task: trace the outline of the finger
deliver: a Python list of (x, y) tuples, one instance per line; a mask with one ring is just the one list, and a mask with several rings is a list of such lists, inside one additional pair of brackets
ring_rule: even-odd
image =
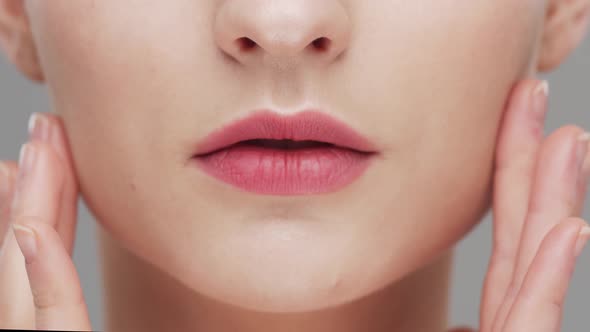
[[(31, 142), (23, 145), (20, 150), (18, 170), (15, 189), (11, 206), (10, 223), (14, 222), (15, 218), (30, 216), (42, 216), (51, 227), (55, 227), (58, 210), (57, 200), (61, 194), (61, 185), (63, 177), (54, 153), (50, 153), (47, 143), (37, 142)], [(14, 295), (6, 301), (17, 299), (26, 299), (27, 303), (21, 303), (19, 310), (23, 310), (25, 315), (33, 313), (31, 293), (26, 271), (22, 263), (22, 255), (12, 233), (13, 238), (10, 242), (12, 247), (9, 259), (11, 263), (7, 268), (17, 273), (20, 278), (17, 288), (9, 292)], [(38, 160), (29, 159), (24, 153), (27, 147), (40, 152)], [(13, 274), (11, 278), (18, 276)], [(33, 156), (28, 153), (28, 157)]]
[(19, 172), (17, 176), (17, 182), (15, 196), (12, 203), (12, 218), (24, 215), (33, 216), (42, 216), (52, 227), (56, 227), (59, 209), (59, 197), (61, 196), (63, 185), (63, 170), (60, 166), (60, 162), (48, 144), (43, 142), (27, 142), (21, 148), (19, 158)]
[(89, 325), (86, 308), (77, 274), (72, 261), (62, 242), (61, 238), (54, 228), (57, 223), (59, 203), (63, 185), (63, 170), (60, 166), (61, 161), (47, 143), (35, 141), (23, 145), (19, 159), (19, 178), (11, 217), (14, 234), (25, 261), (25, 265), (35, 310), (36, 329), (88, 329)]
[[(504, 300), (498, 312), (495, 323), (505, 321), (517, 290), (519, 289), (544, 237), (559, 221), (576, 214), (575, 207), (580, 197), (576, 197), (576, 184), (580, 175), (579, 171), (578, 148), (587, 149), (587, 141), (577, 139), (585, 132), (576, 126), (566, 126), (560, 128), (548, 138), (541, 149), (535, 175), (532, 194), (519, 247), (514, 273)], [(579, 155), (585, 155), (585, 149)]]
[(12, 161), (3, 161), (0, 166), (7, 171), (8, 176), (0, 180), (0, 184), (4, 184), (8, 187), (0, 195), (0, 226), (3, 229), (0, 246), (0, 328), (13, 329), (34, 329), (34, 312), (31, 305), (32, 299), (25, 268), (22, 262), (22, 256), (10, 227), (10, 212), (11, 202), (14, 195), (16, 175), (18, 171), (16, 163)]
[[(580, 238), (580, 244), (586, 244), (590, 231), (583, 219), (572, 217), (557, 225), (544, 239), (526, 275), (522, 286), (519, 290), (504, 327), (503, 331), (518, 332), (523, 331), (556, 332), (560, 331), (563, 304), (574, 268), (577, 254), (576, 245)], [(581, 233), (582, 228), (586, 231)]]
[(514, 268), (514, 264), (530, 194), (538, 152), (543, 136), (543, 126), (546, 110), (547, 86), (545, 81), (531, 80), (523, 80), (514, 89), (501, 126), (496, 153), (496, 163), (494, 180), (493, 201), (494, 229), (493, 251), (485, 279), (480, 310), (481, 324), (482, 331), (489, 331), (495, 315), (503, 299), (504, 294), (511, 280)]
[(68, 253), (72, 255), (76, 230), (76, 226), (78, 202), (78, 183), (74, 172), (73, 161), (70, 151), (70, 147), (65, 132), (65, 128), (63, 122), (59, 116), (47, 113), (33, 113), (29, 121), (29, 131), (31, 140), (34, 141), (38, 140), (48, 142), (61, 160), (63, 169), (64, 179), (62, 198), (59, 205), (59, 215), (57, 222), (56, 229), (61, 238)]
[(69, 254), (65, 249), (59, 235), (46, 219), (41, 218), (24, 216), (15, 220), (13, 227), (17, 241), (25, 259), (25, 264), (35, 309), (35, 328), (45, 330), (91, 330), (87, 308), (77, 272)]
[(0, 256), (5, 237), (6, 237), (9, 229), (9, 219), (12, 197), (14, 190), (15, 174), (16, 176), (18, 170), (15, 162), (2, 161), (4, 162), (0, 162)]
[(582, 216), (584, 212), (585, 204), (585, 199), (587, 192), (589, 183), (590, 175), (590, 148), (584, 159), (584, 163), (582, 167), (581, 176), (579, 179), (576, 196), (580, 198), (575, 204), (574, 210), (576, 211), (576, 216)]

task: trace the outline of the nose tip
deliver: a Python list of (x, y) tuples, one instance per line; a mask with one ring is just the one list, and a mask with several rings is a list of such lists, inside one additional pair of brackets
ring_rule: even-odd
[(218, 46), (224, 53), (240, 63), (247, 64), (256, 59), (265, 58), (285, 58), (302, 57), (307, 54), (322, 58), (327, 61), (333, 61), (347, 48), (350, 35), (350, 27), (349, 16), (338, 0), (226, 0), (219, 9), (215, 18), (214, 27), (215, 39)]

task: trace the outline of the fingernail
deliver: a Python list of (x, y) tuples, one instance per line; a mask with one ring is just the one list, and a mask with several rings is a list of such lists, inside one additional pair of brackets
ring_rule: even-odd
[(50, 137), (50, 132), (51, 128), (48, 120), (45, 116), (37, 112), (33, 112), (30, 117), (28, 124), (28, 130), (31, 141), (33, 139), (39, 139), (48, 142)]
[(543, 80), (537, 84), (533, 90), (533, 112), (538, 116), (540, 121), (543, 121), (546, 112), (547, 106), (546, 108), (546, 103), (549, 91), (548, 81)]
[(36, 158), (36, 152), (34, 147), (29, 143), (24, 143), (21, 147), (19, 154), (19, 182), (26, 176), (30, 173), (33, 168)]
[(587, 154), (588, 148), (588, 143), (590, 139), (590, 132), (584, 132), (578, 136), (577, 148), (576, 152), (577, 168), (579, 174), (581, 174), (583, 165)]
[(590, 237), (590, 228), (587, 224), (581, 228), (575, 247), (575, 251), (574, 253), (576, 257), (580, 255), (587, 242)]
[(25, 259), (25, 262), (29, 263), (32, 262), (35, 257), (37, 250), (36, 237), (34, 231), (30, 228), (19, 224), (13, 223), (12, 226), (16, 240)]
[(24, 143), (21, 147), (19, 155), (19, 164), (16, 183), (16, 190), (13, 196), (11, 206), (13, 211), (16, 211), (20, 203), (23, 192), (25, 190), (26, 180), (30, 175), (37, 157), (36, 149), (29, 143)]

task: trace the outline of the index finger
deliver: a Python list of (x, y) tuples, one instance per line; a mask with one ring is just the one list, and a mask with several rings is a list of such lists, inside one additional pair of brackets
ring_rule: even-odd
[(34, 312), (31, 306), (32, 301), (30, 291), (27, 274), (24, 266), (22, 263), (22, 257), (14, 235), (10, 228), (10, 219), (11, 203), (15, 188), (15, 180), (18, 169), (16, 163), (12, 161), (0, 161), (0, 169), (5, 169), (6, 173), (0, 179), (0, 184), (5, 186), (4, 192), (0, 192), (0, 232), (0, 325), (0, 329), (4, 328), (15, 329), (30, 329), (34, 328)]
[[(75, 175), (72, 156), (70, 150), (70, 146), (66, 135), (64, 123), (58, 115), (47, 113), (42, 113), (34, 112), (30, 118), (28, 127), (31, 141), (37, 140), (46, 142), (50, 144), (51, 148), (55, 150), (56, 156), (60, 159), (64, 177), (62, 197), (59, 208), (59, 216), (55, 227), (62, 240), (67, 251), (71, 256), (73, 250), (76, 227), (79, 188), (77, 179)], [(44, 127), (44, 130), (34, 130), (35, 126)], [(44, 132), (48, 137), (42, 137)]]
[(22, 146), (19, 162), (19, 175), (20, 179), (11, 216), (14, 234), (25, 260), (25, 265), (35, 308), (35, 323), (37, 329), (62, 329), (85, 330), (90, 329), (88, 314), (76, 269), (59, 235), (54, 227), (57, 223), (59, 203), (63, 185), (63, 171), (53, 149), (47, 144), (39, 142), (30, 142)]
[(496, 152), (493, 198), (493, 216), (494, 220), (493, 235), (493, 251), (485, 281), (480, 312), (482, 331), (489, 331), (497, 311), (503, 300), (503, 295), (509, 287), (513, 272), (515, 259), (528, 205), (537, 155), (543, 138), (543, 126), (546, 110), (546, 101), (548, 88), (546, 82), (535, 80), (523, 80), (514, 88), (502, 122)]

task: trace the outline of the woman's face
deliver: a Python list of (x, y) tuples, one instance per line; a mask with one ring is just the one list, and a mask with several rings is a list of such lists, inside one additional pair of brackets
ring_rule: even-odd
[[(505, 101), (515, 81), (533, 72), (547, 2), (539, 0), (410, 1), (302, 0), (176, 0), (76, 1), (29, 1), (27, 7), (38, 55), (56, 112), (64, 118), (83, 196), (100, 224), (130, 251), (172, 275), (192, 289), (222, 301), (260, 310), (279, 311), (311, 310), (342, 303), (370, 293), (432, 261), (466, 234), (487, 209), (496, 136)], [(273, 195), (245, 191), (212, 177), (188, 161), (193, 157), (195, 144), (222, 125), (262, 108), (293, 114), (310, 105), (341, 120), (372, 141), (379, 153), (360, 178), (336, 191), (303, 195)], [(331, 38), (335, 53), (311, 52), (306, 44), (319, 37)], [(254, 51), (239, 53), (233, 41), (244, 36), (258, 43)]]

